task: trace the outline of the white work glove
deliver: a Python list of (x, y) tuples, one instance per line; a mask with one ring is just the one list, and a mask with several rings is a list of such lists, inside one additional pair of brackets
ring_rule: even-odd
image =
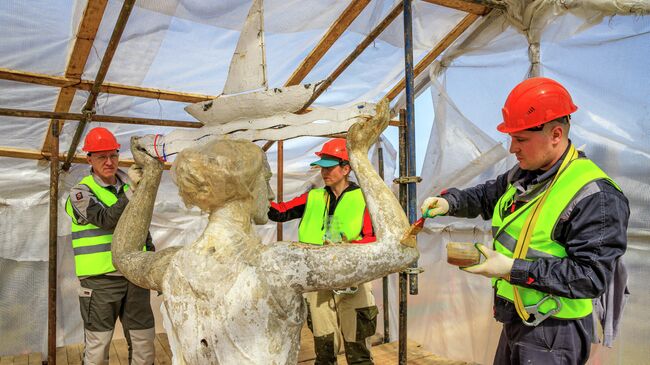
[(129, 168), (127, 172), (127, 174), (130, 180), (129, 184), (131, 189), (135, 189), (142, 178), (143, 176), (143, 172), (142, 167), (136, 164), (132, 164)]
[(439, 197), (430, 197), (425, 200), (421, 206), (421, 210), (423, 218), (432, 218), (439, 215), (445, 215), (449, 210), (449, 204), (445, 198)]
[(497, 277), (498, 278), (504, 278), (509, 281), (511, 271), (514, 263), (514, 259), (508, 257), (481, 244), (476, 243), (475, 246), (481, 253), (485, 257), (485, 261), (479, 264), (460, 269), (468, 272), (485, 276), (489, 278)]

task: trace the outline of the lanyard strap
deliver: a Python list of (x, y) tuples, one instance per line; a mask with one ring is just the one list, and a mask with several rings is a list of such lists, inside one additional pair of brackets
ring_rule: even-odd
[[(552, 188), (562, 172), (564, 172), (570, 163), (578, 157), (578, 153), (574, 146), (570, 144), (570, 148), (558, 171), (540, 199), (531, 206), (532, 210), (527, 217), (518, 238), (513, 254), (513, 259), (525, 259), (526, 257), (532, 235), (540, 213), (545, 202)], [(524, 305), (518, 290), (518, 286), (513, 285), (514, 302), (516, 310), (519, 316), (524, 322), (528, 322), (530, 315)]]

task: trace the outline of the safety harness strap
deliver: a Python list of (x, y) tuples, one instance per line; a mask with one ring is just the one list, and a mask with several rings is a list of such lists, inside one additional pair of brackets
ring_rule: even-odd
[[(572, 144), (568, 153), (555, 176), (541, 198), (535, 202), (531, 208), (532, 210), (528, 215), (518, 238), (513, 255), (513, 259), (525, 259), (527, 254), (532, 235), (539, 216), (546, 199), (558, 178), (566, 169), (569, 164), (578, 157), (578, 153)], [(530, 315), (526, 309), (518, 290), (518, 286), (513, 285), (514, 302), (517, 313), (524, 323), (528, 323)]]

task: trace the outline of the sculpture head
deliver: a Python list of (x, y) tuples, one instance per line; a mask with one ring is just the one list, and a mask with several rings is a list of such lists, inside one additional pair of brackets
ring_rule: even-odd
[(269, 181), (272, 174), (265, 154), (260, 147), (251, 142), (243, 140), (216, 140), (201, 146), (186, 149), (180, 152), (175, 161), (172, 170), (175, 181), (179, 189), (179, 193), (184, 203), (189, 207), (196, 206), (206, 212), (211, 212), (222, 207), (228, 203), (239, 201), (250, 207), (250, 214), (256, 224), (263, 224), (267, 222), (267, 214), (270, 202), (274, 197)]

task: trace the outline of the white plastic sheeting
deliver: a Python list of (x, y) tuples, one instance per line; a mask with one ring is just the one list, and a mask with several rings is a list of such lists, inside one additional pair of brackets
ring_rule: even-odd
[[(650, 356), (650, 317), (646, 309), (649, 298), (650, 226), (650, 117), (650, 19), (647, 15), (611, 16), (606, 11), (629, 11), (634, 1), (536, 1), (536, 9), (523, 7), (530, 2), (509, 1), (514, 8), (507, 17), (495, 12), (471, 30), (477, 30), (448, 51), (432, 71), (434, 104), (437, 110), (418, 192), (419, 200), (451, 184), (467, 187), (498, 174), (515, 162), (508, 158), (495, 162), (489, 158), (508, 148), (508, 138), (495, 131), (506, 94), (531, 71), (528, 40), (539, 41), (538, 71), (545, 76), (556, 78), (568, 88), (580, 108), (572, 121), (571, 138), (621, 185), (631, 204), (630, 247), (625, 259), (630, 275), (631, 296), (622, 325), (622, 331), (613, 349), (596, 348), (593, 363), (623, 364), (644, 363)], [(224, 87), (229, 61), (251, 1), (247, 0), (209, 1), (137, 1), (105, 81), (217, 96)], [(2, 157), (0, 167), (0, 355), (45, 349), (49, 166), (44, 163)], [(419, 295), (409, 297), (409, 337), (440, 356), (490, 364), (501, 327), (491, 318), (492, 294), (488, 280), (465, 273), (445, 263), (444, 243), (454, 240), (489, 242), (489, 224), (479, 220), (429, 219), (420, 239), (422, 273)], [(86, 0), (0, 1), (0, 67), (61, 76)], [(266, 0), (265, 22), (269, 87), (281, 86), (348, 3), (341, 1)], [(402, 21), (401, 16), (364, 52), (316, 103), (327, 106), (349, 105), (361, 101), (376, 101), (403, 76)], [(61, 206), (70, 186), (87, 172), (87, 166), (77, 166), (61, 177), (59, 209), (59, 254), (58, 345), (81, 342), (81, 328), (69, 237), (69, 222)], [(206, 219), (195, 210), (185, 210), (175, 193), (176, 189), (166, 175), (156, 205), (152, 233), (159, 247), (188, 244), (200, 233)], [(326, 77), (385, 15), (396, 4), (391, 0), (373, 1), (304, 81), (314, 83)], [(429, 51), (465, 14), (415, 0), (414, 44), (416, 61)], [(289, 198), (320, 184), (318, 173), (306, 167), (323, 138), (303, 138), (285, 142), (285, 198)], [(99, 114), (190, 120), (181, 103), (101, 94), (96, 107)], [(0, 107), (54, 110), (57, 89), (0, 80)], [(0, 146), (40, 150), (48, 121), (0, 117)], [(93, 80), (122, 2), (110, 0), (82, 78)], [(131, 135), (169, 133), (172, 129), (95, 123), (112, 129), (125, 147)], [(391, 340), (397, 340), (396, 275), (391, 275)], [(61, 137), (61, 150), (67, 150), (76, 123), (67, 123)], [(385, 156), (387, 182), (393, 176), (395, 156), (386, 145)], [(265, 242), (275, 241), (275, 225), (259, 227)], [(88, 94), (78, 91), (70, 111), (78, 113)], [(295, 239), (296, 221), (284, 225), (285, 239)], [(637, 9), (647, 14), (648, 2), (637, 1)], [(274, 171), (275, 147), (268, 153)], [(417, 125), (431, 125), (431, 120), (416, 120)], [(533, 32), (520, 31), (532, 23)], [(416, 143), (428, 143), (420, 134)], [(124, 148), (122, 157), (131, 156)]]

